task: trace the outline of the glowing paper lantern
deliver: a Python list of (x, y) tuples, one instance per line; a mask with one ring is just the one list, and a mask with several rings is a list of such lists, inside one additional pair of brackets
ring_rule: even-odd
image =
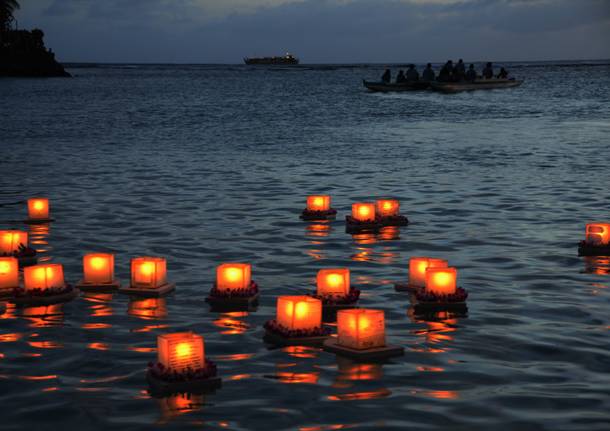
[(388, 199), (376, 200), (376, 211), (379, 216), (384, 217), (398, 216), (400, 211), (400, 204), (398, 200)]
[(84, 256), (83, 259), (83, 282), (93, 284), (106, 284), (114, 282), (114, 254), (98, 253), (92, 253)]
[(20, 246), (27, 247), (28, 245), (28, 233), (24, 231), (16, 230), (2, 230), (0, 233), (0, 254), (12, 254), (18, 251)]
[(346, 268), (335, 268), (331, 269), (323, 269), (318, 271), (317, 278), (317, 294), (323, 296), (338, 296), (343, 297), (348, 295), (350, 291), (350, 271)]
[(340, 310), (337, 314), (337, 322), (338, 332), (337, 345), (353, 349), (367, 349), (381, 347), (385, 346), (385, 324), (384, 313), (382, 310), (362, 309), (351, 309), (347, 310)]
[(202, 337), (189, 331), (190, 332), (183, 332), (159, 335), (157, 339), (158, 355), (158, 362), (167, 368), (180, 372), (182, 372), (188, 369), (197, 370), (204, 367), (205, 356), (204, 355), (204, 341)]
[(60, 264), (42, 264), (40, 265), (36, 265), (24, 268), (24, 284), (25, 290), (39, 289), (44, 290), (55, 288), (62, 288), (65, 286), (63, 270), (63, 266)]
[(251, 265), (242, 263), (225, 263), (217, 266), (216, 277), (216, 287), (219, 291), (249, 289), (250, 288), (251, 282)]
[(331, 197), (328, 195), (311, 195), (307, 197), (307, 211), (326, 211), (330, 210), (331, 201)]
[(18, 260), (13, 257), (0, 257), (0, 289), (6, 289), (18, 287), (19, 283)]
[(429, 268), (445, 268), (449, 266), (447, 260), (424, 257), (412, 257), (409, 261), (409, 284), (415, 286), (424, 287), (426, 283), (426, 270)]
[(586, 237), (585, 242), (592, 245), (610, 245), (610, 223), (590, 223), (586, 225)]
[(29, 219), (34, 220), (44, 220), (49, 219), (49, 200), (46, 198), (31, 198), (27, 200), (28, 206), (28, 215)]
[(154, 257), (138, 257), (131, 260), (131, 287), (136, 288), (155, 289), (167, 283), (166, 274), (166, 261), (164, 258)]
[(457, 288), (457, 269), (452, 267), (445, 268), (428, 268), (426, 271), (426, 278), (425, 291), (431, 293), (438, 295), (451, 295), (455, 293)]
[(280, 296), (277, 300), (277, 304), (276, 319), (279, 324), (291, 330), (311, 330), (322, 326), (322, 302), (318, 299), (307, 296)]
[(353, 203), (352, 206), (352, 218), (355, 220), (361, 222), (372, 221), (376, 218), (375, 204), (371, 203)]

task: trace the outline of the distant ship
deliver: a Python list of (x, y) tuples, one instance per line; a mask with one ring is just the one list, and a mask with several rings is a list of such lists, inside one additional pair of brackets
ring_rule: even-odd
[(244, 58), (245, 64), (250, 65), (295, 65), (299, 64), (299, 59), (293, 56), (292, 54), (287, 53), (283, 56), (263, 57), (258, 57)]

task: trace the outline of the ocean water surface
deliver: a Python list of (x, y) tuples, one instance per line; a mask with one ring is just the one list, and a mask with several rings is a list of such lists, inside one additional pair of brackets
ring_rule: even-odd
[[(359, 80), (380, 77), (382, 65), (263, 68), (240, 66), (92, 66), (71, 68), (74, 79), (0, 79), (0, 170), (0, 228), (21, 227), (26, 197), (41, 195), (50, 197), (55, 223), (27, 228), (43, 260), (64, 263), (67, 281), (79, 280), (82, 254), (94, 251), (115, 252), (119, 279), (127, 282), (129, 258), (140, 255), (167, 256), (170, 278), (177, 283), (177, 292), (161, 300), (140, 300), (117, 294), (86, 295), (64, 305), (23, 308), (0, 304), (0, 429), (150, 429), (329, 430), (334, 429), (493, 430), (606, 430), (610, 428), (610, 258), (578, 258), (577, 247), (587, 221), (610, 220), (610, 63), (511, 64), (510, 72), (526, 81), (520, 88), (449, 95), (423, 92), (384, 95), (367, 93)], [(311, 291), (318, 268), (349, 266), (354, 284), (364, 291), (359, 306), (385, 309), (388, 341), (405, 347), (406, 355), (384, 364), (356, 363), (308, 346), (271, 349), (262, 342), (263, 322), (274, 317), (276, 296)], [(214, 394), (157, 398), (150, 396), (144, 376), (146, 364), (156, 358), (156, 335), (190, 329), (205, 336), (206, 352), (218, 365), (224, 386)], [(459, 284), (469, 290), (468, 315), (415, 315), (406, 294), (394, 292), (393, 282), (405, 280), (409, 256), (444, 257), (459, 269)], [(212, 284), (216, 265), (228, 261), (250, 261), (263, 296), (256, 312), (212, 313), (204, 300)], [(397, 197), (412, 224), (375, 235), (348, 235), (343, 226), (352, 201)], [(340, 216), (333, 223), (304, 223), (298, 217), (308, 193), (330, 193)]]

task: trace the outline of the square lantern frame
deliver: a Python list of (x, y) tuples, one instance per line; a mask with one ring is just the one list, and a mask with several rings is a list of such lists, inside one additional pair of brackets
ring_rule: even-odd
[[(578, 256), (610, 256), (610, 244), (606, 244), (598, 245), (587, 242), (585, 237), (585, 240), (580, 241), (578, 245)], [(591, 223), (587, 223), (585, 232), (587, 233), (590, 226), (598, 224), (605, 225), (610, 224), (606, 222), (593, 222)]]
[[(377, 218), (383, 227), (390, 226), (406, 226), (410, 223), (406, 216), (400, 215), (400, 202), (395, 199), (380, 199), (375, 202)], [(388, 201), (397, 202), (398, 210), (397, 214), (393, 215), (381, 215), (380, 207), (384, 201)]]
[(311, 195), (307, 197), (307, 203), (312, 198), (320, 197), (328, 200), (328, 204), (329, 208), (326, 210), (311, 210), (307, 207), (301, 212), (300, 219), (307, 221), (330, 220), (335, 220), (337, 214), (337, 210), (332, 208), (332, 199), (330, 195)]
[(56, 291), (51, 293), (33, 291), (25, 288), (25, 280), (23, 286), (13, 291), (12, 295), (7, 301), (18, 306), (33, 306), (50, 305), (69, 302), (80, 295), (80, 290), (68, 283), (66, 283), (64, 278), (63, 285), (60, 289), (55, 288)]
[[(324, 326), (323, 319), (323, 310), (322, 301), (318, 298), (313, 298), (309, 296), (297, 295), (295, 297), (301, 297), (303, 301), (311, 302), (315, 300), (319, 301), (320, 305), (320, 324), (319, 331), (314, 331), (314, 334), (302, 335), (287, 335), (277, 331), (276, 328), (277, 318), (266, 322), (264, 326), (265, 330), (263, 340), (274, 347), (293, 346), (321, 346), (324, 341), (330, 336), (330, 330)], [(295, 330), (297, 333), (299, 330)]]
[[(444, 267), (436, 265), (431, 266), (429, 261), (433, 261), (439, 263), (445, 267), (448, 267), (449, 265), (447, 260), (438, 258), (433, 258), (422, 256), (414, 256), (409, 259), (409, 279), (405, 282), (399, 282), (394, 284), (395, 290), (399, 292), (414, 292), (423, 290), (425, 287), (425, 280), (423, 284), (412, 283), (410, 279), (410, 269), (412, 260), (416, 259), (420, 260), (425, 259), (429, 262), (427, 267)], [(425, 273), (423, 278), (425, 279)]]
[[(83, 278), (75, 285), (78, 289), (84, 292), (110, 293), (115, 292), (121, 288), (121, 283), (116, 277), (111, 281), (106, 283), (98, 282), (88, 282)], [(109, 253), (92, 253), (85, 256), (90, 256), (95, 257), (95, 255), (105, 255)], [(114, 265), (114, 255), (112, 255), (112, 265)], [(85, 263), (83, 260), (83, 266)], [(85, 260), (85, 257), (82, 259)]]
[[(250, 284), (246, 289), (237, 289), (228, 294), (217, 293), (217, 281), (214, 282), (212, 290), (204, 300), (209, 304), (212, 311), (224, 312), (239, 311), (254, 311), (257, 309), (260, 295), (258, 285), (252, 278), (252, 269), (250, 264), (249, 266)], [(228, 264), (221, 264), (217, 269), (225, 265), (230, 265)]]
[[(127, 287), (121, 287), (118, 289), (118, 293), (143, 297), (160, 297), (165, 296), (169, 294), (175, 290), (176, 284), (172, 282), (166, 281), (166, 282), (154, 288), (147, 287), (133, 286), (130, 281), (130, 285)], [(160, 258), (154, 257), (148, 257), (155, 260)], [(133, 265), (134, 259), (141, 259), (139, 258), (133, 258), (131, 261)], [(133, 274), (130, 274), (130, 280), (133, 278)], [(132, 267), (129, 271), (133, 271)]]
[[(37, 198), (31, 198), (27, 200), (28, 212), (28, 217), (24, 221), (25, 224), (44, 224), (56, 221), (50, 215), (50, 203), (48, 198), (35, 197)], [(47, 209), (48, 213), (46, 218), (30, 218), (30, 206), (37, 200), (42, 200), (46, 202)]]

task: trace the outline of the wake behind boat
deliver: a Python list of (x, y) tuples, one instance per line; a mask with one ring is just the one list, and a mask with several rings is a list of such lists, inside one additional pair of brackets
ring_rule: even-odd
[(465, 91), (485, 90), (496, 89), (511, 88), (516, 87), (522, 84), (524, 80), (508, 79), (495, 79), (477, 79), (473, 81), (449, 82), (431, 82), (430, 86), (432, 90), (445, 93), (455, 93)]
[(396, 92), (413, 91), (424, 90), (428, 88), (430, 84), (425, 81), (420, 81), (397, 83), (388, 83), (381, 81), (375, 82), (363, 80), (363, 85), (368, 89), (373, 92)]

